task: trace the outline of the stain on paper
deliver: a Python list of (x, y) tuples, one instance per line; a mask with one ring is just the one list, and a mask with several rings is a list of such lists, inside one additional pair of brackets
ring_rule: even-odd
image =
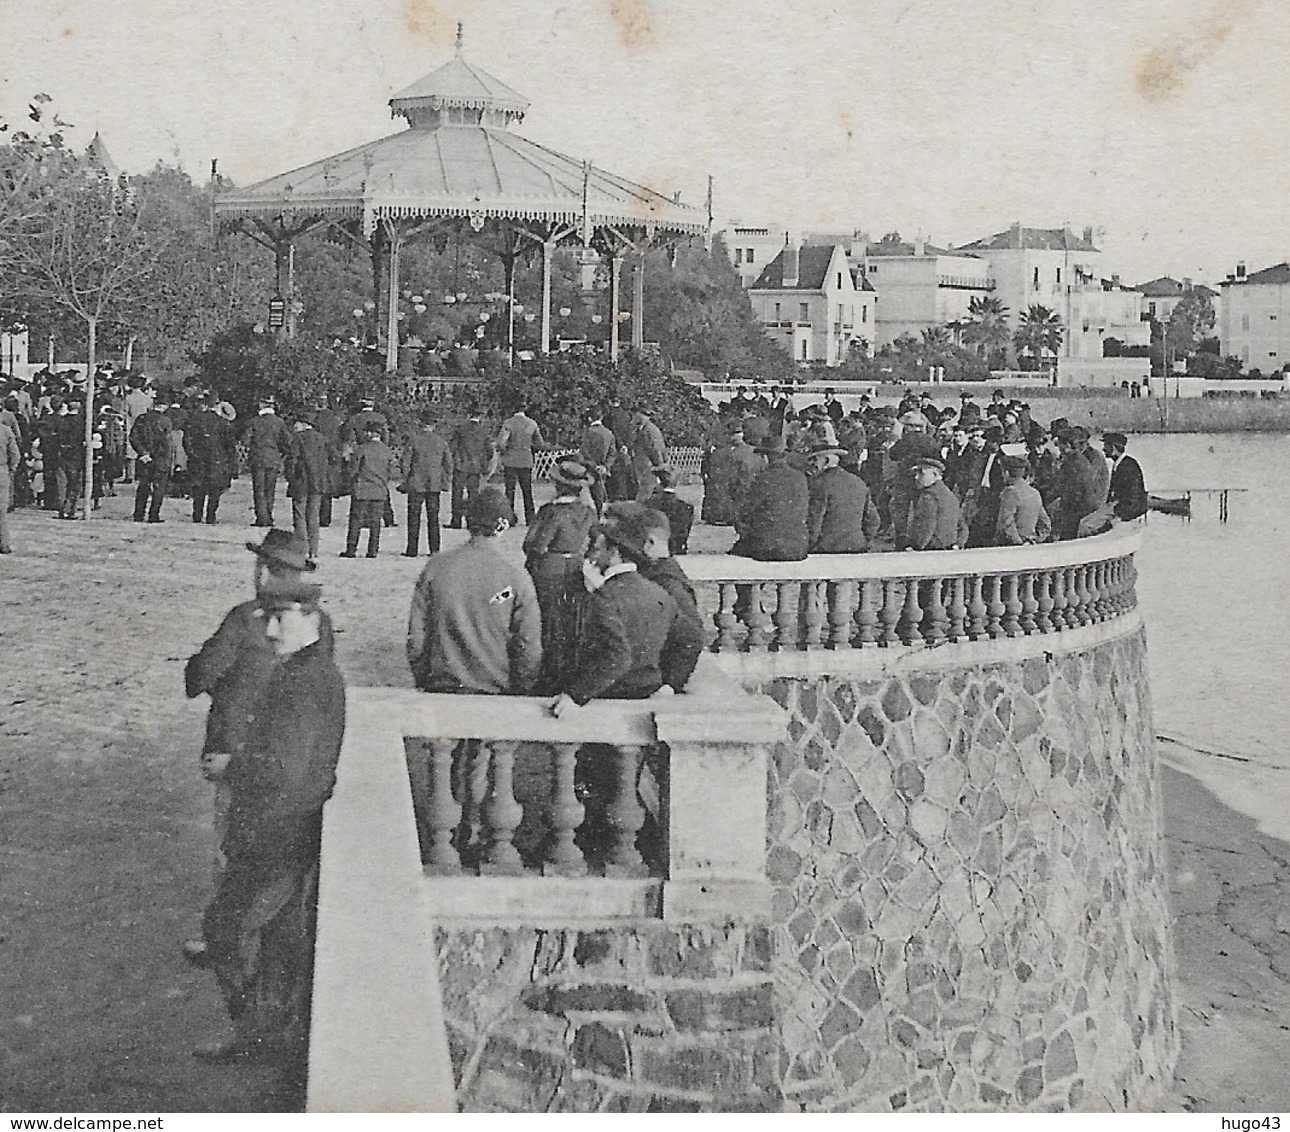
[(1135, 86), (1140, 96), (1149, 102), (1160, 103), (1182, 93), (1186, 88), (1188, 79), (1226, 40), (1239, 20), (1245, 17), (1250, 7), (1246, 0), (1229, 0), (1212, 8), (1208, 16), (1194, 26), (1174, 35), (1169, 42), (1153, 47), (1143, 56), (1135, 71)]
[(655, 37), (654, 21), (649, 0), (609, 0), (610, 16), (626, 46), (633, 49), (649, 47), (654, 43)]

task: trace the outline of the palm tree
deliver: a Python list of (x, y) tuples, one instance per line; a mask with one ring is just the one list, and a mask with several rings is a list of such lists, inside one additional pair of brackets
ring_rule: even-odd
[(1040, 369), (1047, 354), (1056, 355), (1061, 346), (1064, 330), (1059, 316), (1047, 307), (1035, 304), (1022, 314), (1018, 328), (1013, 336), (1013, 344), (1019, 356), (1031, 359), (1031, 368)]
[(993, 355), (1006, 349), (1009, 336), (1006, 322), (1008, 309), (997, 296), (975, 296), (970, 299), (968, 311), (969, 320), (963, 323), (963, 339), (965, 343), (975, 349), (979, 356), (988, 359)]
[(944, 353), (952, 344), (952, 338), (950, 330), (944, 326), (934, 326), (923, 329), (921, 346), (927, 355), (934, 355)]

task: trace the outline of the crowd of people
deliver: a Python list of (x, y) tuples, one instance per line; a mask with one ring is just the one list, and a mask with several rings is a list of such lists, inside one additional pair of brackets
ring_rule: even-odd
[(1140, 466), (1127, 452), (1127, 437), (1117, 432), (1103, 433), (1099, 452), (1088, 429), (1058, 417), (1046, 427), (1032, 418), (1029, 405), (995, 390), (984, 409), (970, 392), (961, 393), (959, 408), (937, 408), (929, 391), (907, 394), (897, 406), (876, 406), (866, 394), (849, 412), (830, 390), (823, 399), (796, 412), (786, 389), (763, 395), (742, 393), (722, 407), (725, 439), (710, 446), (704, 460), (702, 522), (735, 527), (738, 538), (731, 552), (761, 560), (799, 560), (813, 553), (858, 553), (879, 549), (920, 550), (1026, 544), (1091, 535), (1145, 514), (1149, 506)]

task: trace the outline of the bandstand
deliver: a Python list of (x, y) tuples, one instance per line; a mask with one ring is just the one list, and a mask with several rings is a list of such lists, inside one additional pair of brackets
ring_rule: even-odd
[(508, 342), (513, 343), (515, 265), (518, 259), (540, 251), (542, 267), (541, 351), (549, 353), (551, 340), (551, 264), (557, 246), (576, 245), (584, 265), (606, 260), (610, 268), (610, 352), (616, 359), (619, 346), (620, 277), (625, 259), (633, 258), (632, 346), (643, 346), (645, 252), (710, 232), (712, 217), (661, 193), (517, 135), (510, 128), (522, 120), (530, 104), (522, 95), (464, 59), (460, 25), (454, 59), (389, 99), (392, 115), (406, 119), (408, 129), (241, 188), (215, 195), (215, 221), (225, 230), (241, 230), (275, 251), (278, 296), (283, 302), (283, 336), (294, 336), (294, 250), (297, 239), (313, 232), (348, 241), (370, 254), (378, 328), (384, 319), (387, 370), (398, 368), (400, 252), (412, 240), (474, 239), (496, 251), (505, 266), (509, 315)]

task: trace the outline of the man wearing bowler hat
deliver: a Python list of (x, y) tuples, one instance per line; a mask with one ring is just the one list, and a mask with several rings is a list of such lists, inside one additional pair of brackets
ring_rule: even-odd
[[(228, 792), (216, 770), (243, 749), (254, 706), (266, 686), (275, 661), (275, 651), (268, 636), (260, 602), (266, 594), (301, 583), (315, 567), (308, 559), (306, 542), (294, 533), (274, 528), (267, 531), (261, 543), (245, 543), (254, 556), (253, 583), (255, 597), (231, 608), (217, 630), (185, 664), (185, 692), (188, 698), (209, 693), (210, 703), (201, 757), (204, 771), (216, 784), (215, 801), (216, 866), (218, 874), (223, 868), (222, 843), (226, 828)], [(327, 613), (320, 613), (320, 642), (330, 655), (334, 634)], [(199, 940), (185, 944), (185, 955), (200, 965), (204, 948)]]
[(808, 528), (809, 493), (806, 476), (788, 463), (785, 443), (782, 436), (770, 436), (757, 449), (767, 459), (767, 466), (752, 481), (745, 496), (737, 528), (740, 536), (730, 553), (764, 561), (794, 561), (804, 559), (809, 551)]
[(808, 515), (809, 549), (811, 553), (859, 553), (867, 550), (879, 527), (879, 517), (864, 480), (840, 467), (840, 458), (846, 454), (846, 448), (830, 445), (827, 440), (814, 443), (807, 453), (810, 464)]

